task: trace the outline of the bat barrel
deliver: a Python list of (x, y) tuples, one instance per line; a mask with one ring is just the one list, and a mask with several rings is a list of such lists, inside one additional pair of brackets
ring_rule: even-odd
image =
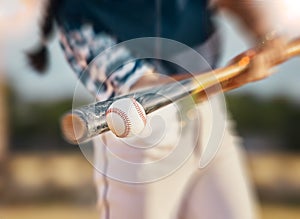
[(61, 120), (61, 128), (64, 138), (69, 142), (73, 144), (81, 143), (86, 141), (96, 136), (109, 130), (108, 126), (106, 121), (105, 114), (110, 105), (115, 101), (122, 98), (131, 97), (136, 99), (143, 107), (147, 115), (148, 114), (161, 108), (186, 96), (191, 92), (191, 88), (195, 87), (195, 84), (192, 79), (188, 79), (179, 83), (177, 82), (148, 90), (134, 93), (108, 100), (91, 104), (86, 106), (84, 106), (69, 112), (64, 115)]
[(79, 143), (78, 142), (82, 139), (83, 139), (87, 136), (88, 132), (87, 125), (86, 127), (86, 122), (78, 115), (74, 113), (75, 114), (70, 114), (72, 113), (68, 114), (67, 114), (62, 118), (61, 123), (61, 127), (64, 138), (69, 142), (73, 144)]
[(108, 101), (104, 102), (99, 102), (95, 104), (87, 105), (69, 112), (64, 115), (61, 120), (61, 129), (64, 137), (69, 143), (76, 144), (81, 143), (91, 138), (104, 132), (109, 130), (105, 117), (105, 113), (112, 101)]

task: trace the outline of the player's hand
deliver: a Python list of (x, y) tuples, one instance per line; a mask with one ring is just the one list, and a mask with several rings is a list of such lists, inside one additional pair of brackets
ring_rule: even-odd
[(271, 75), (275, 70), (271, 68), (276, 63), (278, 63), (284, 60), (285, 53), (287, 46), (287, 41), (283, 38), (277, 38), (272, 40), (266, 41), (259, 47), (251, 51), (251, 50), (246, 53), (235, 58), (232, 62), (235, 63), (246, 64), (248, 63), (242, 63), (249, 61), (249, 68), (241, 74), (231, 79), (226, 83), (224, 83), (223, 88), (224, 90), (228, 90), (239, 87), (245, 84), (261, 80)]

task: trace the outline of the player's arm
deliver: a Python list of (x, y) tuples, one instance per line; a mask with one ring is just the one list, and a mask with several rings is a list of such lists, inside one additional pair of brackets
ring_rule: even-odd
[(251, 0), (216, 0), (214, 5), (217, 9), (222, 10), (224, 9), (232, 14), (236, 15), (241, 23), (243, 28), (245, 28), (253, 35), (253, 39), (257, 40), (258, 42), (266, 36), (266, 34), (272, 32), (272, 28), (271, 25), (266, 18), (265, 14), (266, 4), (260, 3), (263, 1)]
[(253, 0), (215, 0), (215, 7), (220, 10), (224, 9), (229, 12), (235, 15), (241, 23), (243, 28), (252, 35), (256, 46), (260, 46), (260, 50), (252, 61), (250, 68), (245, 73), (234, 78), (225, 84), (223, 86), (224, 91), (230, 90), (241, 86), (247, 83), (256, 81), (267, 77), (271, 75), (272, 71), (270, 71), (271, 65), (273, 62), (273, 60), (277, 60), (283, 56), (286, 46), (286, 40), (281, 36), (280, 38), (276, 35), (271, 23), (270, 24), (266, 18), (266, 5), (261, 3), (261, 1)]

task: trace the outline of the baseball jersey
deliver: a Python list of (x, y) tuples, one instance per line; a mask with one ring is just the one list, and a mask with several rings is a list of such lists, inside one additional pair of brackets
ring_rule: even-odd
[(82, 82), (97, 98), (102, 100), (127, 92), (134, 83), (143, 75), (148, 71), (152, 71), (155, 67), (151, 62), (139, 59), (135, 59), (131, 51), (125, 48), (120, 48), (113, 51), (109, 49), (118, 43), (136, 38), (145, 37), (160, 37), (175, 40), (192, 47), (200, 45), (208, 39), (214, 32), (214, 26), (211, 18), (212, 12), (209, 8), (207, 0), (83, 0), (63, 0), (56, 15), (56, 20), (58, 24), (60, 35), (60, 41), (66, 56), (73, 69)]

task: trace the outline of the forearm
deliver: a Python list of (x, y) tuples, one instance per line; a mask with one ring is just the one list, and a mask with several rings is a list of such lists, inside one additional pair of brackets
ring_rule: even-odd
[(260, 39), (265, 37), (266, 34), (271, 32), (272, 30), (271, 24), (270, 24), (266, 18), (265, 11), (266, 10), (264, 10), (266, 6), (262, 1), (256, 0), (217, 0), (217, 1), (216, 5), (218, 9), (224, 9), (236, 15), (239, 19), (243, 25), (244, 29), (245, 28), (252, 33), (254, 39), (256, 40), (260, 40)]

